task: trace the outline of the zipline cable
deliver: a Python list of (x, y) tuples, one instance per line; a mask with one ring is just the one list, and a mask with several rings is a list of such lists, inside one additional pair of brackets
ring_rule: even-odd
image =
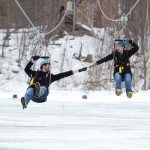
[(123, 31), (126, 27), (127, 26), (124, 26), (118, 31), (119, 32), (115, 34), (114, 39), (118, 38), (118, 37), (122, 30)]
[(16, 3), (24, 15), (30, 23), (32, 26), (32, 27), (36, 27), (34, 25), (25, 12), (17, 0), (15, 0)]
[(127, 14), (126, 16), (128, 17), (129, 15), (139, 2), (141, 0), (137, 0), (137, 1), (132, 8)]

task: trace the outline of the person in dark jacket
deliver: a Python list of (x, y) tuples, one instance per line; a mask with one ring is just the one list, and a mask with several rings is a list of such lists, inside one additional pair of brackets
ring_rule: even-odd
[[(47, 60), (43, 60), (40, 65), (40, 70), (38, 71), (33, 71), (31, 68), (31, 67), (34, 63), (34, 62), (40, 58), (39, 56), (33, 56), (31, 61), (28, 63), (24, 70), (25, 70), (26, 74), (31, 78), (30, 82), (30, 86), (28, 87), (24, 97), (21, 98), (21, 101), (23, 109), (26, 108), (31, 99), (32, 100), (35, 102), (42, 103), (40, 102), (45, 102), (47, 97), (48, 93), (48, 88), (52, 82), (56, 81), (63, 78), (70, 76), (78, 72), (86, 71), (87, 69), (87, 67), (77, 70), (72, 70), (65, 72), (54, 75), (55, 74), (51, 74), (51, 63)], [(43, 96), (46, 97), (46, 98), (42, 99)]]
[(125, 50), (126, 45), (127, 43), (127, 41), (117, 41), (116, 44), (116, 50), (110, 54), (100, 60), (99, 59), (96, 63), (96, 65), (99, 65), (110, 60), (114, 59), (114, 75), (115, 83), (116, 95), (119, 96), (123, 93), (122, 88), (121, 90), (121, 85), (122, 81), (125, 81), (126, 93), (128, 98), (131, 98), (133, 93), (132, 92), (131, 84), (132, 80), (132, 73), (131, 71), (129, 58), (135, 53), (137, 52), (139, 48), (137, 44), (132, 40), (128, 40), (128, 41), (132, 47), (130, 50)]

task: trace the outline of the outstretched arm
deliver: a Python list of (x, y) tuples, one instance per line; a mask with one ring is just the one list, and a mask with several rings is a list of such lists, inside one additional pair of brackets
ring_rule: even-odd
[(77, 70), (73, 70), (61, 73), (54, 75), (52, 75), (51, 83), (52, 82), (59, 80), (63, 78), (68, 77), (76, 73), (83, 72), (81, 71), (86, 71), (87, 69), (87, 67), (85, 67)]
[(104, 63), (102, 62), (106, 62), (113, 59), (113, 53), (110, 54), (103, 58), (95, 62), (95, 63), (88, 67), (89, 68), (96, 67), (94, 66)]
[(113, 59), (113, 53), (110, 54), (103, 58), (97, 61), (96, 64), (99, 65), (103, 63)]

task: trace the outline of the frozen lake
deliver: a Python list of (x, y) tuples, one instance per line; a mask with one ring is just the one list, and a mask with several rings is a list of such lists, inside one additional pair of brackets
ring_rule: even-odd
[(26, 110), (23, 110), (20, 103), (20, 99), (0, 98), (0, 150), (150, 150), (150, 101), (145, 101), (125, 100), (109, 101), (105, 102), (105, 101), (78, 99), (80, 100), (58, 100), (56, 96), (55, 99), (49, 99), (47, 103), (42, 104), (38, 104), (31, 102)]

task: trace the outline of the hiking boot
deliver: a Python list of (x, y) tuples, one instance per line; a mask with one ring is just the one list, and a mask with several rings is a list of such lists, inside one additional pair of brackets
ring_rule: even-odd
[(124, 92), (120, 89), (117, 89), (116, 91), (116, 95), (119, 96)]
[(24, 97), (22, 97), (21, 100), (21, 102), (23, 109), (27, 108), (27, 105)]
[(40, 83), (38, 82), (35, 83), (35, 87), (36, 93), (35, 91), (35, 96), (38, 97), (40, 96)]
[(132, 98), (133, 94), (132, 92), (128, 92), (127, 95), (128, 98)]

